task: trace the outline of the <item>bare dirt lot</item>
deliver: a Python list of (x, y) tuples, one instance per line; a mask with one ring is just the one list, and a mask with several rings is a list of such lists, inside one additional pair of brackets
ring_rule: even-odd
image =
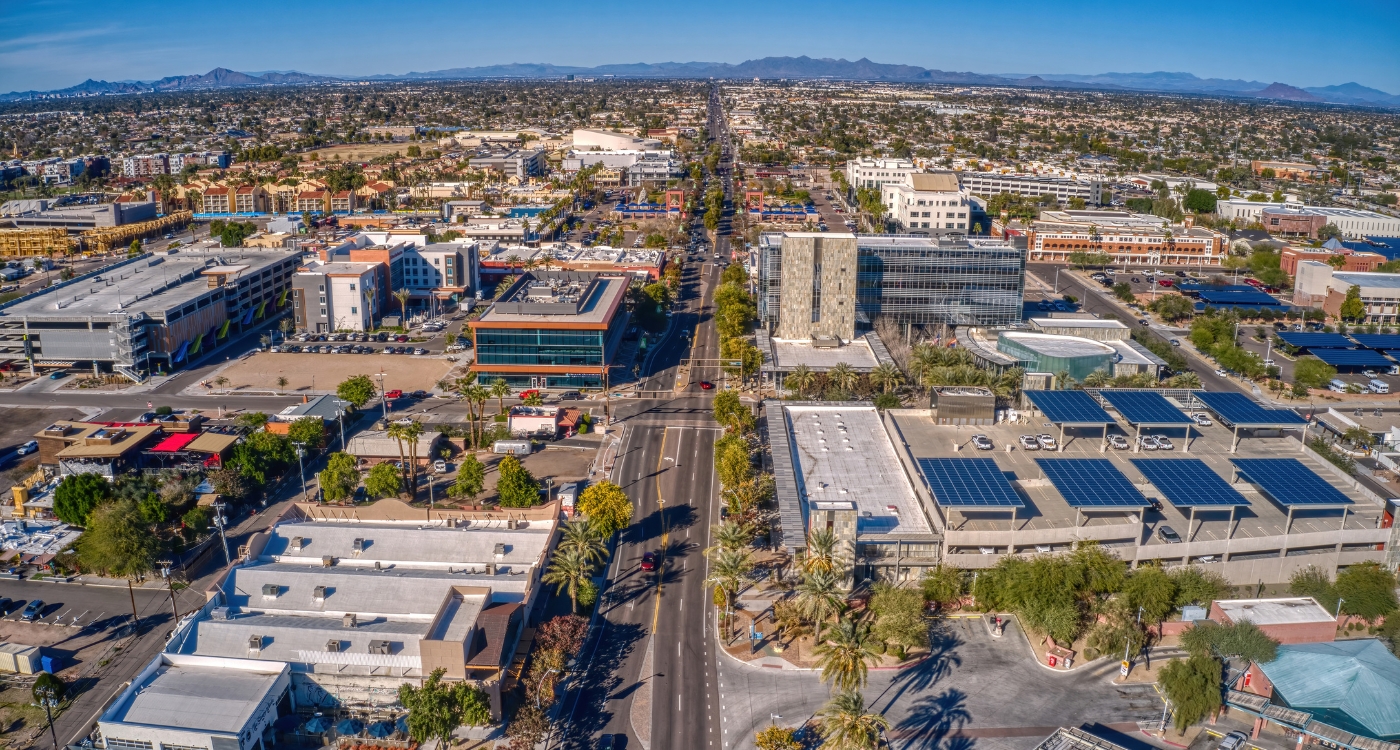
[[(410, 144), (404, 143), (378, 143), (376, 144), (350, 144), (320, 148), (316, 150), (322, 162), (333, 161), (337, 155), (341, 161), (350, 162), (367, 162), (378, 157), (392, 155), (405, 155)], [(426, 144), (416, 144), (422, 146)]]
[[(458, 364), (439, 358), (374, 354), (257, 353), (245, 359), (232, 363), (213, 375), (206, 381), (212, 389), (271, 391), (282, 393), (296, 393), (300, 391), (333, 391), (337, 384), (349, 377), (361, 374), (369, 375), (378, 382), (377, 373), (384, 372), (384, 387), (389, 390), (430, 390)], [(228, 378), (228, 384), (217, 383), (219, 377)], [(286, 378), (286, 386), (279, 385), (278, 378)]]
[(21, 458), (16, 452), (17, 448), (32, 439), (33, 435), (57, 420), (82, 419), (82, 411), (66, 408), (26, 408), (8, 407), (0, 409), (0, 492), (6, 492), (21, 480), (34, 473), (38, 463), (38, 453), (32, 453)]

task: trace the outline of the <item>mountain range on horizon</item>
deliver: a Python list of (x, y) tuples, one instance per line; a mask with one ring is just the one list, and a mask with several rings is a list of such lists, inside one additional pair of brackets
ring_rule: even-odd
[(516, 63), (394, 74), (321, 76), (294, 71), (271, 71), (258, 74), (240, 72), (220, 67), (201, 75), (170, 76), (153, 81), (104, 81), (91, 79), (62, 90), (0, 93), (0, 103), (39, 99), (270, 86), (326, 84), (355, 81), (511, 79), (549, 79), (569, 76), (608, 76), (620, 78), (738, 78), (912, 82), (991, 86), (1007, 86), (1214, 95), (1300, 102), (1400, 108), (1400, 96), (1352, 82), (1320, 87), (1297, 87), (1284, 83), (1198, 77), (1184, 72), (1073, 74), (988, 74), (947, 71), (908, 65), (876, 63), (865, 58), (854, 60), (802, 57), (764, 57), (735, 64), (708, 62), (626, 63), (590, 67), (535, 63)]

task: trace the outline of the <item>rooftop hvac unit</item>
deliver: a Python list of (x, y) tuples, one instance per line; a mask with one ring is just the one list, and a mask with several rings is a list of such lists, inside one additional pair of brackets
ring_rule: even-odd
[(211, 610), (211, 618), (214, 620), (226, 620), (230, 619), (230, 612), (228, 607), (217, 607)]
[(486, 573), (488, 575), (496, 575), (496, 567), (495, 563), (487, 563), (485, 567)]
[(341, 651), (341, 641), (337, 639), (332, 639), (327, 641), (325, 651), (332, 653), (336, 653)]
[(356, 554), (360, 553), (364, 550), (365, 542), (364, 538), (355, 538), (352, 545), (353, 550)]
[(322, 557), (322, 563), (323, 567), (333, 567), (335, 564), (335, 557), (327, 555)]
[(499, 557), (504, 555), (506, 551), (506, 545), (503, 543), (496, 543), (493, 548), (493, 552), (495, 556)]
[(253, 635), (249, 637), (248, 644), (248, 649), (250, 653), (256, 653), (261, 651), (263, 647), (263, 636), (257, 635)]
[(355, 628), (357, 624), (357, 619), (355, 613), (346, 613), (343, 617), (343, 628)]
[(389, 655), (391, 652), (390, 642), (386, 640), (375, 640), (370, 642), (369, 649), (370, 654)]
[(292, 540), (290, 548), (293, 551), (301, 551), (305, 545), (305, 541), (304, 537), (298, 536)]
[(327, 587), (323, 585), (321, 586), (316, 586), (313, 591), (313, 599), (319, 602), (322, 601), (326, 598)]
[(262, 585), (262, 594), (264, 598), (276, 599), (280, 593), (280, 586), (272, 583)]

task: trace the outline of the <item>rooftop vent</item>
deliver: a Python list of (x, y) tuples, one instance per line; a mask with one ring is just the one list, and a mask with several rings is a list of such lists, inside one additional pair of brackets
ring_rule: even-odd
[(327, 641), (325, 648), (326, 652), (337, 653), (342, 650), (342, 642), (338, 639), (332, 639)]
[(327, 555), (322, 557), (322, 563), (323, 567), (333, 567), (335, 564), (335, 557)]
[(374, 570), (378, 571), (382, 570), (382, 562), (377, 560), (374, 563)]
[(385, 640), (372, 640), (369, 645), (369, 654), (389, 655), (391, 652), (391, 646), (389, 641)]
[(259, 635), (253, 635), (249, 637), (248, 644), (248, 649), (250, 653), (257, 653), (262, 650), (264, 642), (264, 637)]
[(500, 557), (504, 555), (506, 551), (506, 545), (503, 543), (496, 543), (493, 548), (493, 552), (495, 556)]
[(306, 541), (304, 537), (299, 536), (294, 538), (291, 543), (290, 549), (294, 551), (300, 551), (304, 548)]
[(262, 586), (262, 594), (265, 599), (274, 599), (278, 597), (280, 593), (281, 588), (278, 584), (269, 583)]
[(357, 618), (355, 613), (347, 613), (343, 615), (342, 623), (344, 628), (355, 628), (357, 625)]
[(313, 591), (313, 597), (315, 601), (322, 602), (326, 597), (327, 587), (323, 585), (319, 586), (316, 586)]
[(364, 549), (365, 545), (365, 540), (362, 538), (357, 538), (353, 540), (352, 547), (353, 551), (357, 554), (361, 553)]

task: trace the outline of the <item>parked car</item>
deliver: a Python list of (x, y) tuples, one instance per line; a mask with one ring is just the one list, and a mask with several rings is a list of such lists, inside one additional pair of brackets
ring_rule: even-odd
[(1149, 435), (1140, 435), (1137, 441), (1140, 449), (1146, 451), (1156, 451), (1158, 448), (1158, 442), (1156, 437)]
[(1159, 450), (1174, 450), (1174, 444), (1165, 436), (1154, 436)]
[(641, 570), (649, 572), (656, 570), (657, 564), (655, 552), (647, 552), (643, 554), (640, 564)]
[(45, 602), (39, 599), (30, 602), (24, 609), (20, 617), (21, 621), (35, 621), (40, 617), (45, 606)]
[(14, 604), (10, 598), (6, 597), (0, 597), (0, 617), (8, 615)]
[(1225, 735), (1217, 746), (1218, 750), (1244, 750), (1244, 746), (1247, 740), (1247, 736), (1243, 732), (1237, 731), (1232, 731)]
[(541, 394), (540, 389), (529, 389), (520, 392), (518, 395), (518, 399), (524, 400), (529, 399), (535, 396), (540, 396)]
[(1157, 536), (1164, 542), (1170, 544), (1181, 543), (1181, 538), (1178, 533), (1169, 526), (1164, 525), (1157, 528)]
[(1163, 511), (1163, 506), (1160, 500), (1156, 498), (1147, 498), (1148, 503), (1152, 510), (1159, 512)]
[(433, 462), (433, 468), (435, 473), (442, 474), (448, 472), (448, 467), (446, 461), (440, 459)]
[(984, 434), (975, 434), (971, 440), (975, 448), (979, 450), (993, 450), (995, 446), (993, 442)]
[(1057, 448), (1057, 444), (1053, 436), (1046, 434), (1039, 434), (1036, 438), (1041, 447), (1047, 450), (1054, 450)]
[(394, 390), (389, 390), (384, 393), (384, 398), (389, 399), (395, 399), (402, 398), (403, 394), (403, 391), (399, 389), (392, 389)]
[(1130, 444), (1124, 436), (1116, 434), (1109, 435), (1109, 445), (1112, 449), (1119, 450), (1124, 450), (1130, 448)]
[(1214, 423), (1206, 415), (1198, 413), (1196, 414), (1192, 414), (1191, 417), (1198, 426), (1210, 426)]
[(413, 355), (425, 355), (429, 353), (427, 349), (420, 347), (413, 350)]
[[(1361, 374), (1367, 378), (1378, 378), (1380, 374), (1376, 371), (1368, 368), (1363, 370)], [(1272, 362), (1266, 359), (1266, 364), (1272, 364)]]
[(409, 394), (412, 398), (419, 399), (423, 399), (428, 398), (430, 394), (424, 390), (415, 390)]
[(1170, 339), (1170, 344), (1174, 347), (1180, 347), (1181, 343), (1179, 339), (1174, 338)]
[(23, 456), (38, 450), (38, 445), (36, 440), (31, 440), (18, 447), (17, 452), (18, 455)]
[(1022, 448), (1022, 449), (1030, 451), (1040, 450), (1040, 445), (1036, 437), (1032, 435), (1021, 435), (1019, 438), (1019, 442)]

